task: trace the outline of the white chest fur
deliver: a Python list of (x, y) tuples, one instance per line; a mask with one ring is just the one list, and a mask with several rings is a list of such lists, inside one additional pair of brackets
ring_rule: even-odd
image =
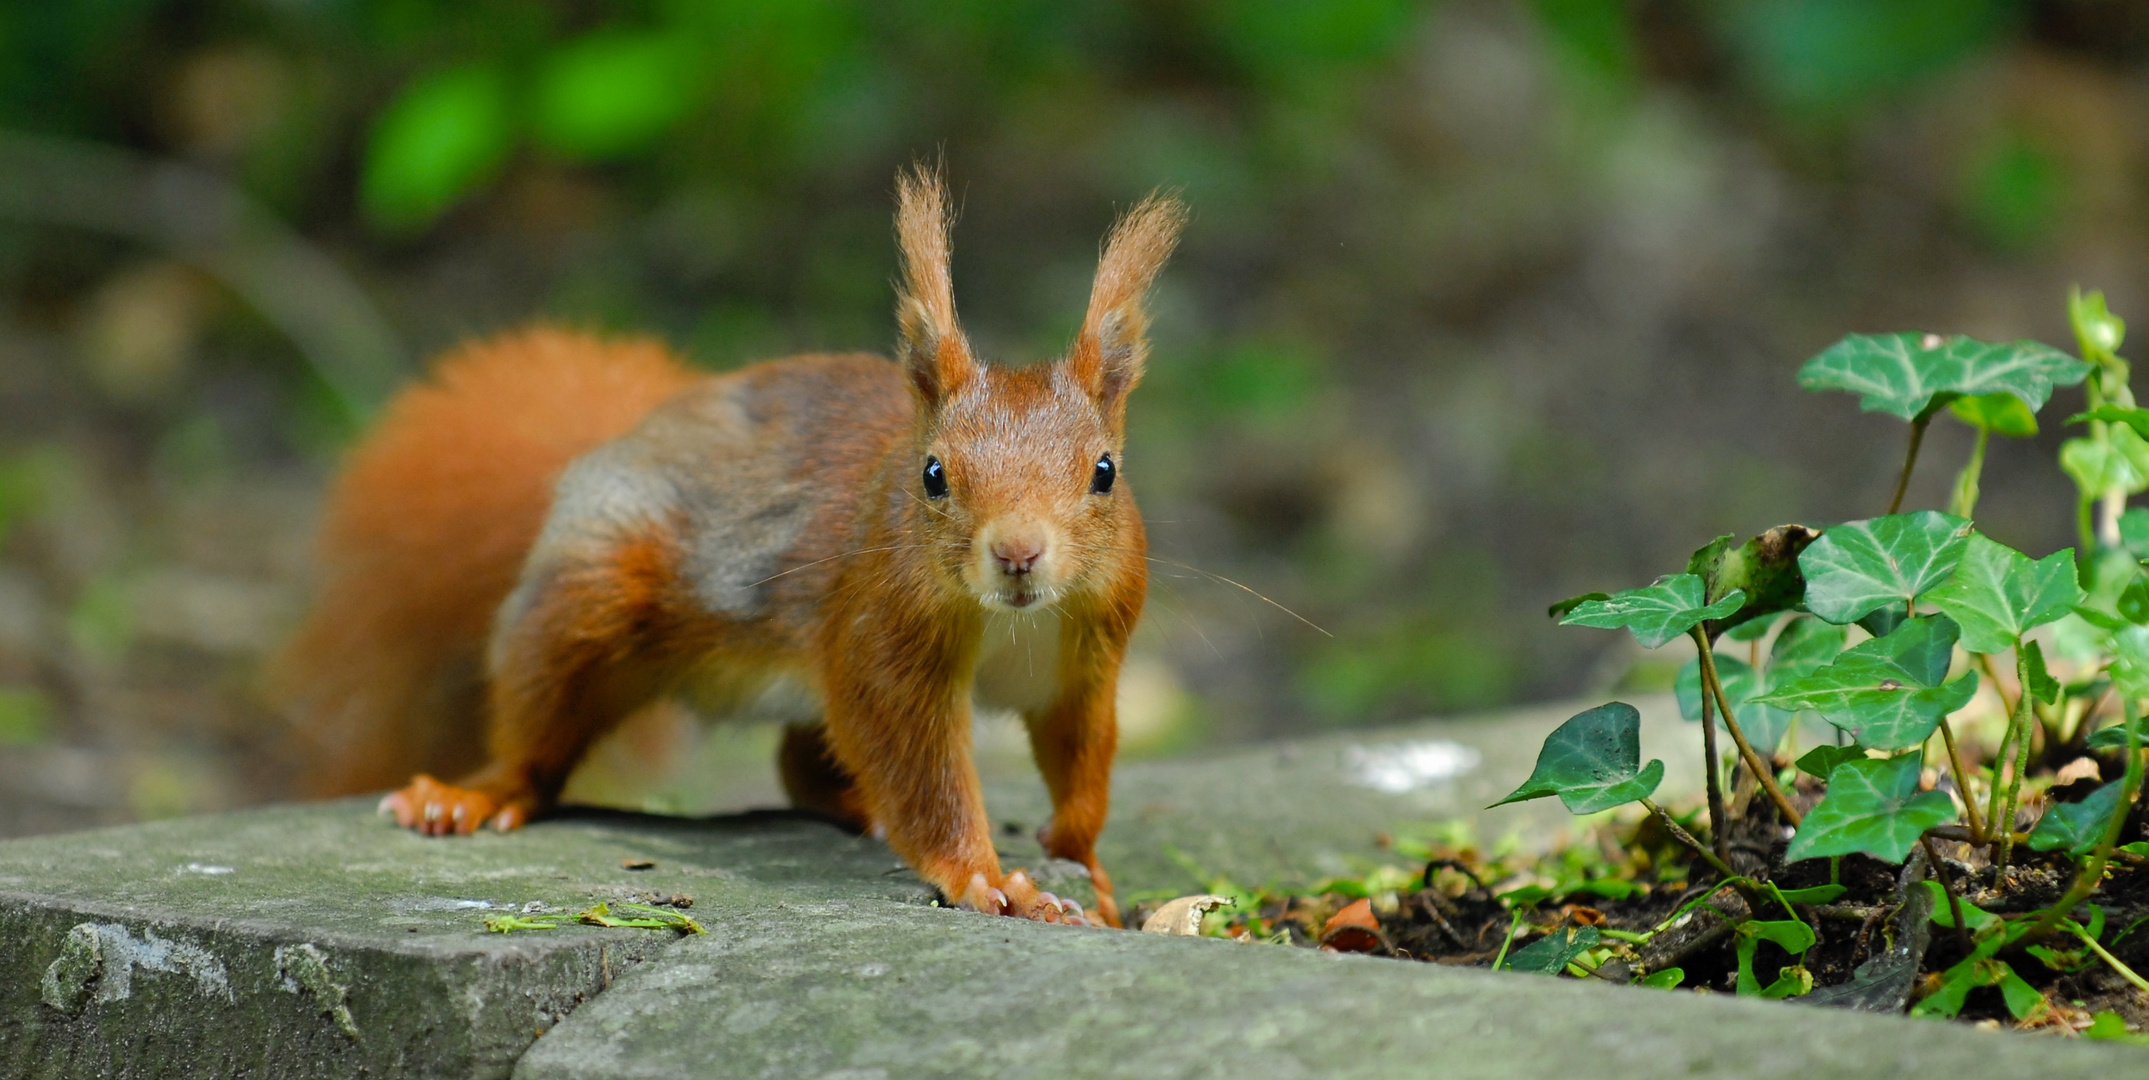
[(975, 679), (974, 699), (978, 707), (1022, 711), (1041, 709), (1052, 701), (1058, 691), (1061, 614), (1054, 609), (1035, 613), (993, 612), (988, 616), (981, 644)]

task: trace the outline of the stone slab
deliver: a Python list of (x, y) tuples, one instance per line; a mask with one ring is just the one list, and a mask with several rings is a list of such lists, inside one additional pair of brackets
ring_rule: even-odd
[[(1240, 885), (1291, 885), (1362, 873), (1375, 864), (1399, 860), (1378, 841), (1439, 823), (1464, 822), (1485, 843), (1515, 835), (1541, 844), (1566, 834), (1575, 821), (1554, 798), (1488, 809), (1530, 775), (1543, 738), (1582, 707), (1566, 704), (1511, 710), (1475, 718), (1430, 721), (1233, 749), (1185, 759), (1124, 764), (1115, 774), (1111, 817), (1099, 845), (1100, 857), (1122, 891), (1198, 892), (1209, 878), (1225, 877)], [(1632, 698), (1643, 718), (1642, 753), (1666, 761), (1666, 778), (1657, 797), (1664, 801), (1699, 800), (1702, 787), (1700, 725), (1682, 721), (1669, 694)], [(998, 845), (1010, 865), (1030, 864), (1040, 857), (1031, 835), (1049, 814), (1049, 799), (1033, 770), (1000, 769), (985, 776), (988, 807), (1002, 827)], [(1428, 779), (1407, 788), (1396, 783), (1416, 768)], [(1443, 778), (1429, 778), (1444, 761), (1457, 767)]]
[(514, 1071), (515, 1080), (588, 1080), (992, 1077), (1001, 1080), (1079, 1076), (1267, 1078), (1440, 1076), (1443, 1080), (1660, 1077), (2106, 1078), (2139, 1074), (2149, 1059), (2140, 1049), (1786, 1005), (1219, 941), (1017, 923), (968, 913), (853, 899), (793, 905), (774, 917), (713, 927), (632, 973), (537, 1042)]
[[(631, 894), (690, 894), (695, 916), (712, 923), (756, 918), (795, 893), (922, 903), (932, 895), (880, 844), (816, 823), (776, 815), (692, 823), (614, 814), (581, 815), (511, 834), (431, 841), (387, 826), (361, 801), (214, 816), (0, 843), (0, 1028), (0, 1077), (385, 1076), (503, 1076), (530, 1041), (625, 970), (671, 944), (670, 932), (575, 927), (505, 935), (484, 932), (482, 915), (537, 902), (570, 910)], [(625, 859), (654, 860), (651, 870), (627, 871)]]
[[(881, 843), (787, 814), (685, 820), (581, 810), (513, 834), (430, 841), (387, 826), (364, 801), (264, 810), (0, 843), (0, 1022), (0, 1076), (504, 1076), (531, 1041), (633, 968), (671, 946), (665, 933), (574, 928), (500, 936), (482, 932), (482, 915), (534, 902), (565, 910), (633, 893), (688, 894), (711, 931), (741, 936), (799, 926), (789, 912), (817, 904), (862, 905), (899, 937), (937, 934), (930, 894)], [(1103, 853), (1127, 892), (1183, 892), (1216, 875), (1247, 884), (1305, 882), (1395, 858), (1376, 844), (1375, 833), (1456, 816), (1489, 838), (1516, 827), (1542, 835), (1570, 821), (1553, 801), (1482, 811), (1527, 774), (1539, 742), (1572, 708), (1514, 712), (1496, 720), (1428, 723), (1121, 768)], [(1045, 798), (1033, 771), (995, 771), (987, 792), (1009, 865), (1036, 865), (1039, 854), (1029, 832), (1044, 819)], [(1643, 699), (1645, 750), (1671, 765), (1668, 792), (1691, 786), (1697, 726), (1678, 722), (1667, 699)], [(1401, 786), (1371, 782), (1368, 770), (1434, 747), (1458, 763)], [(991, 921), (947, 924), (976, 932), (1031, 934), (1034, 929)], [(1080, 884), (1047, 878), (1047, 886), (1088, 900)], [(654, 860), (652, 870), (623, 870), (622, 859)]]

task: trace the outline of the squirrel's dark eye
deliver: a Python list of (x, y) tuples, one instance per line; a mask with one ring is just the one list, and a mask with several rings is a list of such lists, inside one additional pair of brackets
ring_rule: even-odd
[(942, 463), (934, 456), (928, 456), (923, 471), (923, 486), (928, 497), (932, 499), (946, 498), (948, 492), (947, 481)]
[(1110, 454), (1106, 453), (1099, 458), (1095, 464), (1089, 491), (1093, 494), (1106, 494), (1111, 491), (1116, 477), (1116, 468)]

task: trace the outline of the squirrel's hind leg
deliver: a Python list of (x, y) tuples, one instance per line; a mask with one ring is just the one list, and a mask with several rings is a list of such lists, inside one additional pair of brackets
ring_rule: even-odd
[(835, 819), (861, 832), (872, 828), (864, 798), (855, 779), (837, 760), (828, 740), (825, 723), (786, 724), (777, 762), (784, 790), (795, 808)]
[(486, 824), (507, 831), (550, 809), (569, 775), (591, 745), (624, 718), (671, 688), (700, 652), (700, 616), (681, 601), (692, 593), (679, 582), (677, 545), (660, 532), (611, 543), (597, 556), (553, 567), (525, 583), (502, 617), (487, 675), (489, 764), (450, 786), (423, 774), (382, 801), (382, 809), (403, 826), (431, 835), (471, 832)]

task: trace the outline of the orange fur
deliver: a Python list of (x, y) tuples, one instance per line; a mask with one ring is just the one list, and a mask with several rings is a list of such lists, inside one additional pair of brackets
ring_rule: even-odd
[(330, 497), (317, 548), (323, 577), (316, 609), (272, 669), (272, 693), (297, 719), (311, 765), (308, 788), (320, 796), (389, 787), (415, 770), (461, 772), (481, 760), (479, 730), (466, 719), (477, 713), (483, 690), (482, 653), (494, 613), (510, 591), (549, 508), (554, 480), (573, 457), (628, 430), (655, 406), (701, 378), (653, 340), (611, 341), (560, 329), (535, 328), (464, 346), (443, 358), (431, 379), (404, 392), (390, 405), (372, 435), (352, 453)]

